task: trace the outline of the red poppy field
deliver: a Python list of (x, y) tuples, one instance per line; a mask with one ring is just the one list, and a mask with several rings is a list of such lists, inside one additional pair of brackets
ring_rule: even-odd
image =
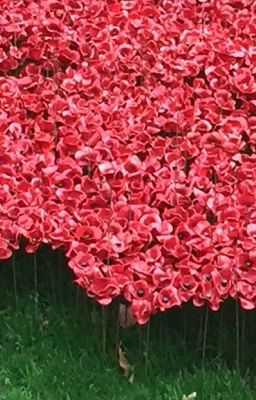
[(116, 297), (124, 298), (139, 323), (144, 325), (152, 314), (191, 302), (197, 307), (205, 305), (216, 311), (225, 299), (234, 298), (247, 310), (256, 308), (256, 2), (252, 0), (135, 0), (125, 1), (103, 0), (1, 0), (0, 24), (0, 259), (7, 259), (22, 246), (27, 253), (35, 252), (42, 243), (63, 251), (74, 274), (76, 283), (103, 305), (108, 305)]

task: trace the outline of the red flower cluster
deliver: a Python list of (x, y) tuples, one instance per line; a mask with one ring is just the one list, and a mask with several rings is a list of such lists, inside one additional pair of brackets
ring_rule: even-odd
[(131, 305), (132, 311), (140, 324), (146, 322), (152, 313), (165, 310), (191, 300), (195, 306), (207, 305), (216, 310), (226, 297), (238, 298), (244, 309), (256, 308), (256, 11), (256, 1), (247, 0), (1, 0), (0, 23), (0, 259), (7, 259), (18, 248), (21, 236), (26, 240), (26, 252), (34, 252), (42, 242), (63, 249), (76, 276), (76, 282), (103, 305), (109, 304), (114, 297), (123, 296)]

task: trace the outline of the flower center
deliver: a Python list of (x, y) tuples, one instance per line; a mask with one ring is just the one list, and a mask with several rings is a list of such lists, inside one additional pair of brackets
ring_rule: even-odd
[(164, 303), (168, 303), (169, 299), (168, 296), (164, 295), (163, 297), (162, 295), (162, 302)]
[(188, 282), (184, 282), (183, 285), (183, 286), (185, 289), (189, 289), (191, 286), (192, 285)]
[(146, 293), (145, 292), (143, 288), (139, 288), (137, 291), (137, 295), (140, 297), (144, 297), (142, 296)]

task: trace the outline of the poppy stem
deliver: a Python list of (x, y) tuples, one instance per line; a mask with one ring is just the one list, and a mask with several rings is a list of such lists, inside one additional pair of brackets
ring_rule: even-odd
[(239, 309), (239, 305), (237, 299), (236, 302), (236, 367), (239, 373), (240, 369), (240, 326)]
[(82, 303), (86, 318), (88, 318), (89, 314), (90, 305), (89, 304), (88, 298), (85, 294), (85, 293), (82, 292), (80, 288), (80, 290), (82, 299)]
[(63, 274), (63, 260), (62, 253), (60, 252), (57, 254), (58, 258), (58, 282), (59, 300), (63, 299), (62, 298), (62, 292), (63, 280), (62, 282)]
[(36, 318), (38, 315), (38, 268), (37, 257), (37, 253), (34, 253), (33, 256), (33, 261), (34, 277), (34, 281), (35, 299), (35, 312)]
[(90, 316), (91, 314), (91, 323), (95, 329), (96, 325), (95, 327), (96, 323), (96, 314), (97, 312), (95, 298), (94, 301), (92, 303), (92, 308)]
[(186, 355), (186, 350), (187, 334), (188, 319), (188, 315), (187, 310), (184, 306), (184, 310), (183, 327), (183, 346), (184, 352)]
[(80, 296), (80, 288), (78, 287), (77, 286), (76, 291), (75, 307), (75, 311), (76, 319), (78, 319), (79, 313)]
[(48, 272), (51, 285), (51, 288), (52, 294), (55, 304), (57, 303), (56, 294), (55, 285), (54, 272), (52, 266), (54, 263), (53, 255), (51, 252), (51, 256), (49, 260), (50, 261), (46, 260), (47, 266), (49, 268), (47, 268), (49, 272)]
[(139, 341), (139, 353), (142, 354), (143, 352), (143, 332), (141, 327), (138, 323), (137, 326), (137, 333), (139, 337), (138, 339)]
[(241, 338), (241, 356), (242, 358), (241, 363), (241, 367), (242, 369), (244, 364), (243, 360), (245, 344), (246, 327), (245, 324), (246, 326), (245, 315), (245, 311), (242, 311), (242, 321)]
[(206, 308), (204, 322), (203, 340), (202, 357), (202, 371), (204, 376), (205, 370), (205, 365), (206, 347), (207, 342), (208, 326), (209, 312), (208, 308)]
[(18, 300), (17, 295), (17, 285), (16, 268), (16, 256), (17, 255), (13, 254), (12, 261), (13, 280), (14, 293), (15, 299), (15, 305), (17, 309)]
[(161, 351), (162, 349), (164, 340), (164, 336), (163, 332), (164, 328), (164, 315), (162, 312), (159, 317), (159, 318), (160, 325), (158, 334), (159, 346), (161, 347)]
[(39, 292), (38, 291), (38, 278), (37, 263), (37, 256), (35, 252), (33, 255), (34, 274), (34, 285), (35, 293)]
[(146, 377), (148, 376), (149, 362), (149, 348), (150, 332), (150, 319), (148, 323), (147, 322), (146, 333), (146, 340), (145, 357), (145, 373)]
[(107, 334), (106, 325), (106, 311), (104, 307), (102, 307), (102, 352), (105, 357), (106, 353), (106, 338)]
[(203, 310), (200, 310), (200, 315), (199, 328), (198, 333), (197, 346), (197, 350), (200, 351), (201, 347), (202, 338), (203, 322), (204, 317), (203, 312)]
[(118, 301), (117, 304), (117, 310), (116, 325), (116, 329), (115, 346), (115, 354), (117, 354), (120, 342), (120, 322), (119, 318), (120, 306), (120, 301)]
[(222, 305), (220, 312), (220, 320), (219, 329), (218, 350), (218, 358), (220, 358), (222, 354), (222, 341), (223, 333), (224, 317), (224, 310)]

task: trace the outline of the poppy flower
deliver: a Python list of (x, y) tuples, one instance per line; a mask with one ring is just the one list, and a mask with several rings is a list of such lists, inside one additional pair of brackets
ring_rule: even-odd
[(2, 259), (2, 260), (10, 258), (12, 256), (12, 252), (8, 247), (8, 242), (3, 239), (0, 239), (0, 259)]
[(112, 299), (120, 294), (120, 289), (117, 281), (113, 278), (99, 278), (95, 277), (87, 290), (87, 294), (94, 297), (95, 296), (99, 303), (103, 305), (107, 305), (111, 303)]
[(151, 295), (153, 291), (153, 287), (143, 280), (138, 280), (136, 281), (128, 284), (124, 286), (124, 291), (123, 291), (125, 299), (131, 302), (134, 299), (148, 299)]
[(150, 318), (151, 314), (152, 314), (153, 308), (152, 302), (146, 299), (136, 299), (132, 301), (131, 306), (131, 310), (136, 319), (138, 323), (143, 325), (143, 324), (147, 323)]
[(184, 302), (187, 301), (192, 298), (192, 297), (196, 292), (198, 288), (199, 284), (197, 280), (195, 275), (189, 274), (191, 275), (187, 274), (184, 273), (177, 277), (177, 284), (179, 284), (179, 291), (178, 289), (180, 299)]
[(162, 311), (176, 306), (180, 306), (182, 302), (177, 289), (173, 286), (166, 287), (162, 288), (159, 293), (157, 293), (154, 297), (154, 304), (156, 308)]

